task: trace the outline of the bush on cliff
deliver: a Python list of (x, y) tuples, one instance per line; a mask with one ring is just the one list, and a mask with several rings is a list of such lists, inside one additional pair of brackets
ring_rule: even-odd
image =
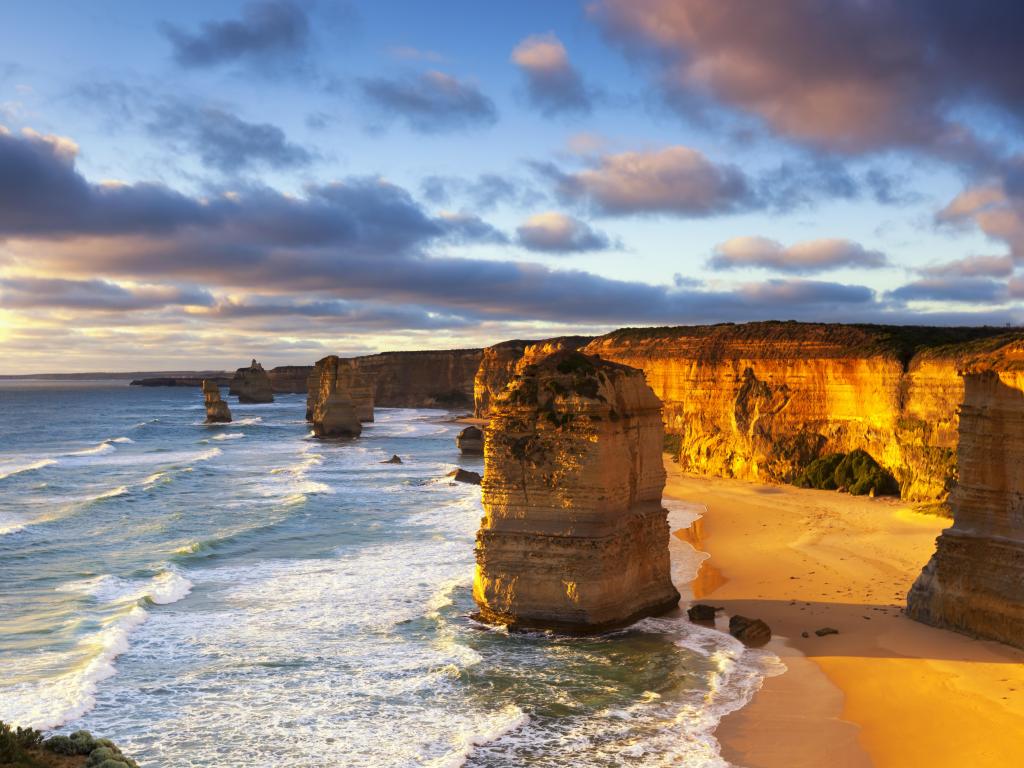
[(836, 453), (827, 455), (812, 462), (795, 479), (794, 484), (800, 487), (827, 490), (845, 489), (853, 495), (862, 495), (872, 493), (876, 495), (899, 495), (899, 486), (893, 475), (882, 467), (865, 450), (857, 449), (848, 454)]
[(14, 728), (0, 720), (0, 768), (78, 768), (82, 766), (89, 768), (138, 768), (138, 763), (123, 755), (113, 742), (107, 739), (96, 739), (87, 731), (77, 731), (68, 736), (58, 734), (44, 740), (42, 732), (29, 728)]

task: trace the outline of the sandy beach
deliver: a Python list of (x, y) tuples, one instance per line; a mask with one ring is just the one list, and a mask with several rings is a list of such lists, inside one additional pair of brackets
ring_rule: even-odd
[[(933, 551), (934, 539), (950, 521), (917, 512), (899, 501), (687, 475), (667, 459), (669, 477), (664, 496), (706, 505), (707, 513), (691, 530), (676, 533), (711, 555), (693, 586), (696, 599), (726, 608), (724, 612), (765, 619), (775, 636), (769, 647), (782, 657), (789, 671), (767, 681), (750, 705), (724, 719), (717, 731), (725, 758), (746, 768), (855, 767), (915, 768), (1020, 766), (1024, 747), (1024, 653), (1006, 646), (924, 626), (901, 615), (906, 592)], [(814, 631), (829, 626), (840, 633), (819, 637)], [(727, 627), (726, 615), (719, 616), (719, 628)]]

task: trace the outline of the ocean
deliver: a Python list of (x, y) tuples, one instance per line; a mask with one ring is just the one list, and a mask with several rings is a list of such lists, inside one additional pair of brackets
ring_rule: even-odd
[[(317, 441), (304, 421), (304, 396), (280, 395), (272, 405), (241, 405), (229, 397), (234, 423), (207, 427), (198, 389), (129, 387), (125, 381), (0, 383), (0, 720), (63, 732), (83, 728), (112, 739), (148, 768), (492, 766), (724, 766), (712, 731), (721, 716), (747, 703), (765, 675), (782, 669), (772, 654), (747, 649), (727, 635), (688, 623), (684, 614), (645, 620), (625, 630), (583, 640), (544, 633), (512, 633), (472, 621), (473, 543), (481, 512), (479, 487), (449, 484), (444, 474), (458, 466), (482, 472), (482, 460), (458, 455), (452, 414), (440, 410), (380, 409), (358, 440)], [(691, 547), (672, 537), (673, 574), (683, 594), (700, 560)], [(673, 502), (670, 520), (678, 528), (700, 515), (696, 506)], [(396, 453), (402, 465), (381, 464)]]

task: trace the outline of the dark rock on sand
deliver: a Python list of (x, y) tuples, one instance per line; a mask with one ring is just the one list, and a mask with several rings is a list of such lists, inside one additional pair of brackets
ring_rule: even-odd
[(688, 618), (693, 622), (714, 622), (715, 618), (717, 612), (723, 610), (723, 608), (704, 604), (696, 604), (687, 609)]
[(389, 459), (379, 463), (386, 464), (403, 464), (402, 459), (396, 454)]
[(759, 619), (754, 619), (737, 615), (731, 617), (729, 623), (729, 633), (744, 643), (751, 646), (758, 646), (766, 644), (771, 638), (771, 630), (765, 622)]
[(465, 483), (469, 484), (480, 485), (482, 481), (482, 476), (478, 473), (459, 468), (447, 474), (447, 476), (457, 482)]
[(825, 627), (819, 629), (815, 631), (815, 634), (820, 637), (827, 636), (825, 635), (839, 634), (839, 631), (837, 629), (829, 627)]
[(462, 454), (479, 455), (483, 453), (484, 435), (482, 430), (475, 426), (468, 426), (460, 432), (456, 438), (456, 444)]

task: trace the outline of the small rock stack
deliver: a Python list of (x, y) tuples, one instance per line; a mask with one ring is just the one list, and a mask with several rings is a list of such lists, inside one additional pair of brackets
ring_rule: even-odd
[(317, 361), (307, 380), (307, 397), (306, 420), (314, 421), (313, 415), (319, 402), (331, 391), (338, 390), (345, 392), (355, 407), (357, 416), (360, 422), (373, 422), (375, 402), (375, 378), (361, 369), (357, 360), (352, 358), (340, 358), (334, 354)]
[(484, 446), (484, 435), (482, 430), (474, 426), (469, 426), (462, 430), (456, 438), (456, 444), (462, 454), (473, 455), (482, 455)]
[(273, 387), (269, 376), (260, 363), (253, 359), (249, 367), (239, 368), (232, 378), (229, 389), (229, 393), (237, 396), (240, 403), (269, 403), (274, 401)]
[(680, 598), (670, 578), (668, 514), (660, 502), (666, 478), (662, 460), (663, 431), (660, 402), (646, 383), (642, 371), (573, 352), (561, 352), (525, 367), (491, 405), (491, 420), (487, 429), (482, 499), (485, 513), (477, 538), (474, 592), (481, 620), (517, 628), (545, 628), (574, 633), (598, 632), (673, 609)]
[(210, 380), (203, 380), (202, 385), (202, 390), (204, 397), (206, 412), (206, 423), (227, 423), (232, 421), (232, 417), (227, 403), (221, 399), (220, 390), (217, 384)]

